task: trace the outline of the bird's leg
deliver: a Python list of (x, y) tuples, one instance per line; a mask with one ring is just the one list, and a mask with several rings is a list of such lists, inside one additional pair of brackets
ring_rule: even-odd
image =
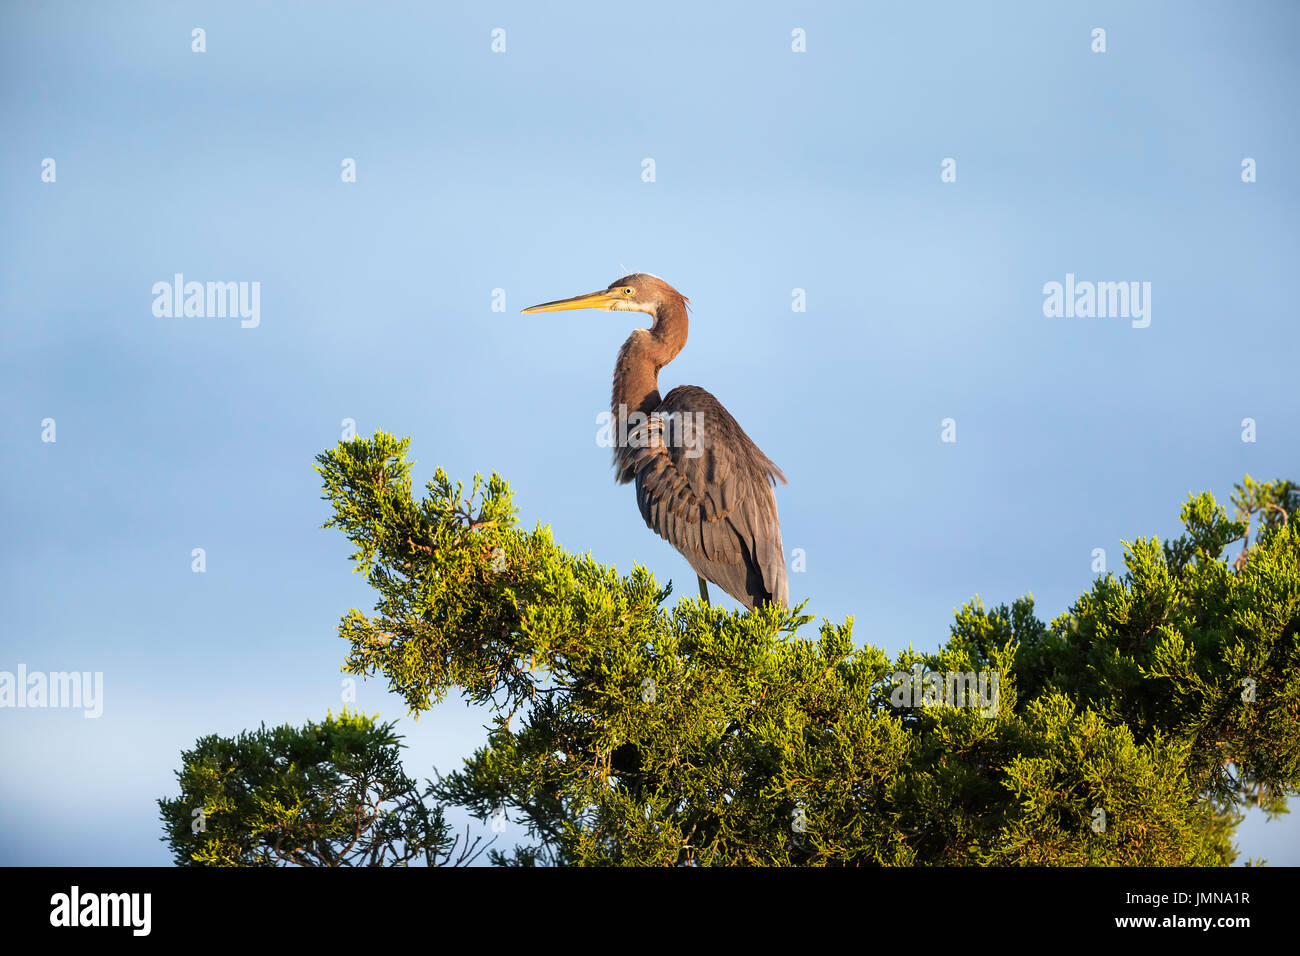
[(697, 575), (701, 599), (704, 605), (708, 606), (710, 603), (708, 592), (707, 583), (703, 577)]

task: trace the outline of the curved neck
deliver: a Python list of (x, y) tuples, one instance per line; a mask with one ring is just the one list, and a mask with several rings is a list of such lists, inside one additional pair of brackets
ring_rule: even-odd
[(613, 381), (612, 410), (616, 418), (638, 411), (648, 414), (656, 408), (661, 401), (657, 381), (658, 371), (679, 354), (686, 342), (688, 333), (687, 307), (684, 300), (664, 302), (657, 308), (651, 329), (636, 329), (621, 348), (616, 364)]

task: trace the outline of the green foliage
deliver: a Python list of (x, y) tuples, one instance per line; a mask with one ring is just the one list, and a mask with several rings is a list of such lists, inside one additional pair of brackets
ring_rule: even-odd
[[(1248, 475), (1235, 496), (1239, 518), (1231, 521), (1208, 493), (1190, 497), (1181, 514), (1188, 533), (1162, 546), (1154, 539), (1127, 544), (1127, 573), (1122, 581), (1107, 574), (1063, 616), (1021, 648), (1017, 667), (1030, 694), (1053, 689), (1096, 708), (1108, 721), (1129, 727), (1139, 741), (1162, 734), (1190, 745), (1184, 769), (1192, 790), (1230, 808), (1259, 805), (1271, 814), (1285, 812), (1285, 795), (1300, 775), (1300, 688), (1294, 679), (1300, 660), (1300, 528), (1296, 522), (1300, 494), (1290, 482), (1255, 483)], [(1251, 514), (1262, 511), (1268, 515), (1253, 546), (1247, 539)], [(1229, 563), (1227, 546), (1241, 540), (1243, 550)]]
[(400, 744), (391, 724), (377, 724), (374, 717), (346, 712), (300, 728), (285, 726), (239, 734), (238, 738), (205, 737), (182, 755), (183, 769), (177, 773), (182, 796), (158, 801), (168, 844), (178, 865), (205, 866), (395, 866), (417, 861), (429, 865), (466, 862), (475, 855), (475, 846), (451, 836), (441, 808), (402, 771), (399, 755)]
[[(439, 469), (421, 501), (412, 500), (407, 443), (380, 432), (373, 439), (348, 442), (318, 457), (333, 520), (357, 546), (356, 560), (381, 597), (373, 616), (351, 610), (339, 630), (350, 646), (344, 670), (362, 676), (383, 675), (416, 716), (454, 689), (495, 713), (485, 746), (433, 788), (437, 798), (483, 818), (503, 811), (527, 833), (512, 854), (491, 853), (500, 864), (1026, 864), (1201, 865), (1233, 862), (1232, 830), (1249, 804), (1281, 813), (1300, 776), (1300, 694), (1292, 678), (1300, 661), (1300, 494), (1289, 481), (1238, 485), (1236, 521), (1204, 493), (1183, 506), (1185, 535), (1162, 546), (1154, 539), (1127, 544), (1125, 576), (1106, 575), (1049, 627), (1035, 617), (1031, 597), (988, 611), (976, 600), (958, 612), (949, 640), (935, 653), (904, 652), (892, 663), (880, 649), (854, 645), (851, 623), (823, 622), (815, 639), (802, 636), (803, 609), (730, 612), (686, 598), (668, 607), (668, 593), (639, 565), (628, 575), (561, 550), (545, 527), (519, 530), (507, 483), (476, 478), (468, 496)], [(923, 672), (997, 674), (999, 694), (987, 710), (898, 699), (899, 678), (916, 667)], [(1249, 543), (1251, 515), (1261, 515), (1257, 541)], [(1239, 540), (1244, 551), (1230, 564), (1225, 550)]]
[[(798, 609), (729, 612), (686, 598), (669, 607), (668, 593), (640, 566), (627, 575), (559, 548), (546, 528), (520, 530), (506, 482), (476, 478), (468, 496), (439, 469), (421, 501), (412, 499), (407, 443), (380, 432), (318, 456), (326, 496), (380, 600), (373, 615), (350, 611), (339, 630), (350, 646), (344, 670), (364, 677), (382, 675), (417, 716), (454, 689), (494, 712), (486, 743), (431, 793), (482, 818), (504, 811), (526, 834), (511, 854), (492, 852), (497, 864), (1021, 864), (1201, 865), (1233, 862), (1232, 832), (1247, 805), (1282, 813), (1300, 774), (1300, 536), (1296, 485), (1244, 480), (1232, 521), (1208, 493), (1191, 497), (1181, 513), (1187, 534), (1163, 545), (1153, 538), (1126, 544), (1126, 573), (1105, 576), (1049, 627), (1035, 617), (1031, 597), (988, 611), (976, 600), (958, 612), (949, 638), (935, 653), (904, 652), (892, 663), (879, 648), (855, 646), (851, 623), (822, 622), (815, 638), (799, 632), (811, 620)], [(984, 710), (902, 696), (912, 671), (997, 676), (997, 695)]]

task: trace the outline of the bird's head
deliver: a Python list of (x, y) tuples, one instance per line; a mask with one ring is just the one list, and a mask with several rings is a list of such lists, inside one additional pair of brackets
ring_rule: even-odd
[(690, 301), (670, 285), (658, 277), (643, 273), (635, 273), (619, 279), (609, 285), (606, 289), (569, 298), (543, 303), (524, 309), (522, 313), (534, 313), (588, 308), (642, 312), (655, 316), (663, 305), (678, 304), (684, 306)]

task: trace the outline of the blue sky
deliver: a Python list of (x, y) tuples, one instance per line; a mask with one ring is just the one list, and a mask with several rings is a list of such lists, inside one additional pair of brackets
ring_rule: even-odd
[[(977, 595), (992, 606), (1031, 592), (1048, 620), (1091, 585), (1094, 547), (1121, 571), (1123, 539), (1172, 534), (1188, 491), (1227, 495), (1242, 476), (1300, 478), (1294, 347), (1297, 183), (1284, 167), (1299, 151), (1294, 4), (843, 4), (654, 2), (645, 4), (11, 3), (0, 9), (0, 177), (4, 435), (1, 669), (103, 671), (105, 715), (25, 710), (0, 713), (0, 863), (166, 864), (153, 799), (172, 794), (180, 751), (204, 734), (314, 718), (340, 706), (341, 614), (374, 604), (339, 532), (327, 531), (313, 456), (339, 439), (342, 420), (411, 436), (419, 484), (440, 464), (460, 478), (497, 469), (515, 488), (523, 523), (549, 522), (561, 544), (626, 570), (639, 561), (690, 596), (695, 582), (685, 561), (649, 531), (594, 440), (616, 351), (637, 319), (625, 313), (517, 314), (525, 305), (599, 288), (631, 269), (659, 274), (693, 299), (690, 343), (660, 383), (702, 385), (717, 395), (791, 480), (778, 494), (786, 549), (804, 548), (808, 571), (791, 576), (791, 597), (891, 651), (938, 646), (956, 608)], [(411, 772), (452, 768), (480, 739), (485, 716), (453, 700), (415, 724), (377, 682), (360, 685), (359, 705), (403, 721)], [(260, 321), (154, 317), (151, 287), (173, 277), (260, 283)], [(1043, 285), (1079, 280), (1151, 282), (1151, 322), (1043, 316)], [(1290, 819), (1240, 830), (1244, 855), (1300, 864), (1300, 826)], [(956, 420), (957, 442), (940, 442), (942, 419)], [(1241, 182), (1243, 158), (1256, 160), (1258, 182)], [(192, 548), (206, 550), (207, 572), (191, 572)], [(340, 182), (343, 159), (356, 160), (357, 182)], [(807, 52), (791, 52), (792, 29), (806, 30)], [(191, 52), (193, 28), (206, 30), (206, 53)], [(1090, 51), (1095, 27), (1106, 29), (1106, 53)], [(957, 182), (940, 182), (944, 159), (956, 160)], [(806, 290), (807, 312), (791, 312), (794, 288)], [(505, 29), (506, 52), (491, 52), (492, 29)], [(1256, 420), (1257, 441), (1242, 442), (1242, 419)], [(55, 419), (57, 442), (40, 441), (45, 418)], [(56, 182), (41, 182), (44, 158), (55, 159)], [(505, 289), (507, 311), (492, 312), (493, 289)]]

